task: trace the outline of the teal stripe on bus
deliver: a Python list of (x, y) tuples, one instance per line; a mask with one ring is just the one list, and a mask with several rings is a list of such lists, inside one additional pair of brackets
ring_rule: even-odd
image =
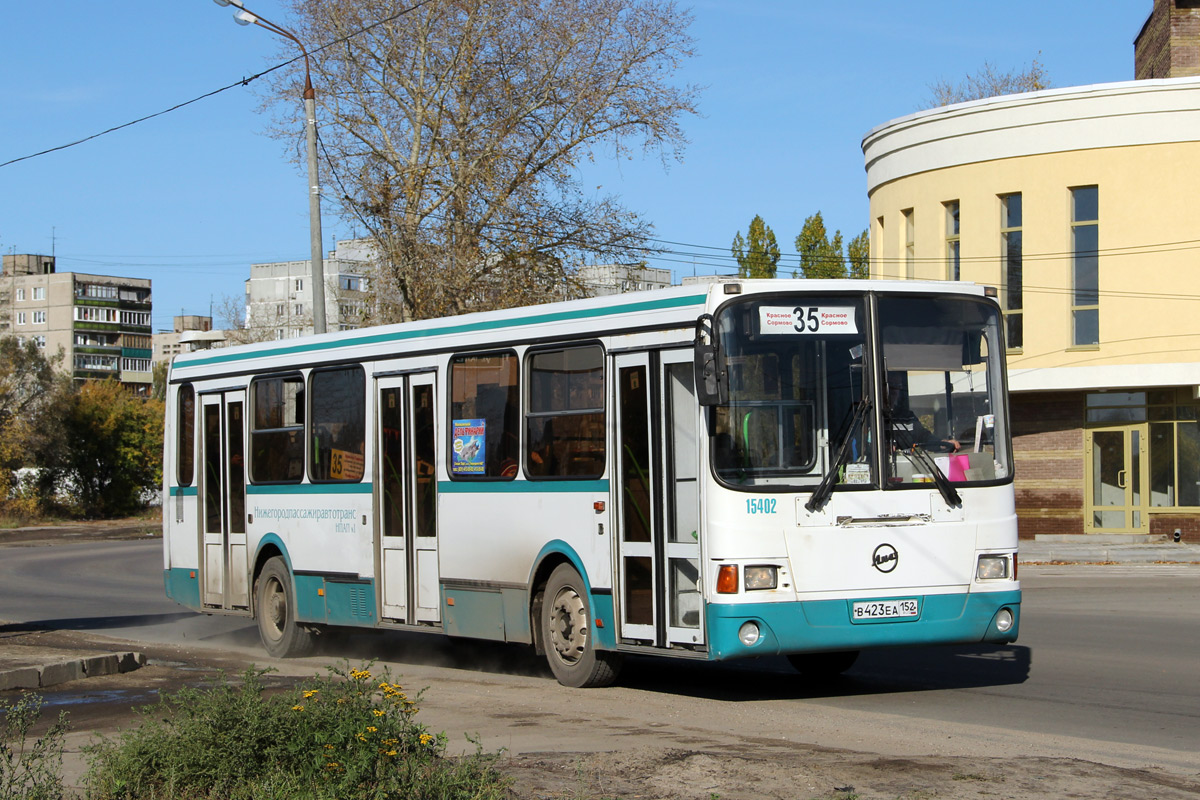
[(528, 493), (607, 493), (609, 489), (609, 480), (557, 481), (515, 481), (438, 481), (438, 493), (448, 494), (511, 493), (517, 494)]
[(444, 327), (415, 330), (406, 330), (362, 336), (347, 340), (324, 341), (250, 352), (234, 352), (193, 360), (179, 361), (179, 369), (226, 363), (262, 357), (273, 357), (347, 348), (361, 347), (367, 345), (434, 336), (496, 330), (511, 327), (594, 318), (635, 312), (670, 309), (702, 304), (708, 298), (706, 293), (662, 300), (636, 302), (618, 306), (539, 314), (523, 317), (450, 325)]
[(172, 486), (169, 490), (170, 496), (196, 496), (198, 493), (198, 487), (194, 486), (181, 487), (177, 486)]
[(347, 484), (329, 483), (327, 484), (293, 484), (271, 485), (246, 485), (246, 492), (251, 495), (312, 495), (335, 494), (370, 494), (373, 490), (373, 483), (353, 483)]

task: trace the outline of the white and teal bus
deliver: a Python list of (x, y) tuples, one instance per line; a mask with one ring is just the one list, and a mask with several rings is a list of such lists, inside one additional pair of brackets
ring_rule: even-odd
[(379, 327), (181, 355), (171, 365), (166, 416), (164, 544), (166, 592), (189, 609), (255, 618), (267, 652), (278, 657), (305, 654), (328, 626), (359, 626), (530, 644), (544, 654), (557, 678), (569, 686), (598, 686), (614, 681), (625, 653), (712, 660), (780, 654), (809, 676), (842, 672), (863, 649), (926, 644), (1012, 642), (1019, 631), (1020, 592), (1001, 309), (983, 286), (903, 281), (725, 280), (715, 283)]

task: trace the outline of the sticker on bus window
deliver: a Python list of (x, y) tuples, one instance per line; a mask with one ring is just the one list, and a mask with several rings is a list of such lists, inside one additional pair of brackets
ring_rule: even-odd
[(451, 473), (457, 475), (482, 475), (485, 471), (486, 437), (486, 419), (481, 419), (453, 420), (453, 439)]
[(858, 334), (854, 307), (832, 306), (803, 306), (770, 307), (766, 306), (760, 307), (760, 334), (802, 335)]
[(332, 449), (330, 455), (330, 478), (335, 480), (358, 481), (362, 479), (364, 471), (365, 461), (363, 454), (337, 449)]

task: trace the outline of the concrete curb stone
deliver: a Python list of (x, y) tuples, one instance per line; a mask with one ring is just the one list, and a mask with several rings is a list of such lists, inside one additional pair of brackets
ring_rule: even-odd
[(124, 652), (97, 655), (36, 666), (29, 666), (0, 670), (0, 690), (48, 688), (65, 682), (87, 678), (131, 672), (146, 664), (145, 654), (138, 652)]

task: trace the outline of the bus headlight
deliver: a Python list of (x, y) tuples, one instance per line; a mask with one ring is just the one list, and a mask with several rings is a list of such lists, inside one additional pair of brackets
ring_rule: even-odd
[(752, 646), (757, 643), (760, 637), (760, 630), (757, 624), (752, 621), (747, 621), (740, 626), (738, 634), (739, 639), (745, 646)]
[(778, 567), (770, 565), (761, 566), (745, 566), (744, 571), (745, 588), (747, 591), (754, 590), (768, 590), (778, 588)]
[(976, 580), (984, 580), (1005, 579), (1009, 577), (1009, 557), (1005, 555), (982, 555), (978, 558)]

